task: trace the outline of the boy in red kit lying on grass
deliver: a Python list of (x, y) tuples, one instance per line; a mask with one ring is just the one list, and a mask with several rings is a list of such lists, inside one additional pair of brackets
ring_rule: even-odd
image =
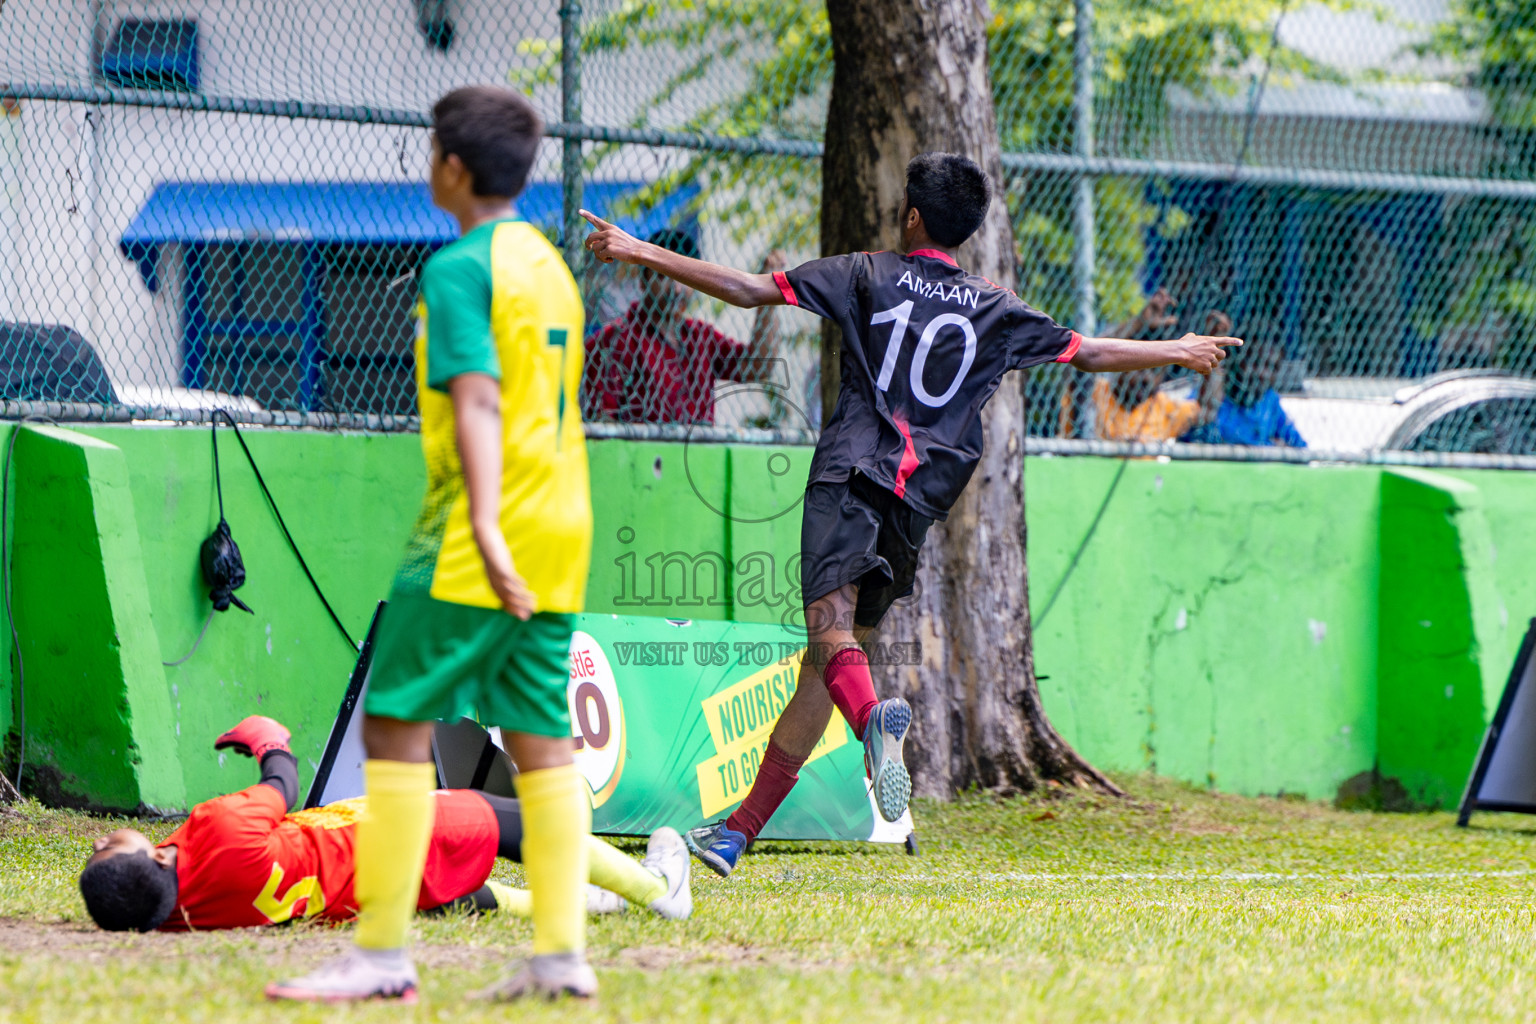
[[(364, 797), (288, 814), (298, 796), (297, 763), (288, 747), (289, 731), (271, 718), (252, 716), (218, 738), (214, 746), (256, 758), (263, 771), (258, 785), (197, 805), (182, 826), (158, 846), (137, 830), (122, 828), (98, 839), (79, 881), (88, 911), (99, 926), (112, 931), (215, 929), (270, 925), (304, 917), (346, 922), (357, 915), (353, 891), (355, 826), (365, 807)], [(522, 827), (518, 801), (471, 790), (439, 790), (436, 794), (433, 830), (417, 906), (421, 912), (453, 907), (531, 914), (530, 893), (488, 880), (496, 857), (519, 861)], [(683, 919), (692, 912), (688, 854), (676, 831), (663, 827), (652, 836), (645, 861), (638, 863), (596, 838), (589, 838), (590, 878), (589, 909), (595, 912), (623, 909), (627, 902), (647, 906), (665, 918)]]

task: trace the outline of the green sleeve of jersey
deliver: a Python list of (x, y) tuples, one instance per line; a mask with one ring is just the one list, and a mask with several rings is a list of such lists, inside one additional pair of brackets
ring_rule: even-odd
[(490, 322), (492, 296), (489, 269), (476, 259), (456, 258), (431, 260), (422, 272), (421, 292), (426, 311), (427, 384), (436, 391), (446, 391), (452, 378), (467, 373), (483, 373), (499, 379), (501, 374), (497, 350)]

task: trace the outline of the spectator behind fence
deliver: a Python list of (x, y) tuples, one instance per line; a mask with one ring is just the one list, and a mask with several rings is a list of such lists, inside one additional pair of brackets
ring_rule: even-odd
[[(1160, 390), (1166, 375), (1166, 367), (1118, 373), (1113, 379), (1096, 379), (1090, 393), (1094, 411), (1095, 437), (1106, 440), (1152, 443), (1173, 440), (1213, 418), (1223, 394), (1223, 376), (1220, 367), (1202, 379), (1197, 400), (1180, 399)], [(1169, 311), (1175, 302), (1167, 290), (1159, 290), (1136, 316), (1118, 326), (1113, 333), (1118, 337), (1139, 338), (1146, 332), (1166, 328), (1178, 321)], [(1060, 428), (1062, 436), (1073, 436), (1072, 392), (1068, 390), (1062, 397)], [(1207, 332), (1231, 330), (1230, 318), (1215, 312), (1206, 318)]]
[[(758, 309), (749, 345), (728, 337), (709, 324), (686, 316), (693, 290), (651, 270), (641, 270), (641, 298), (587, 339), (583, 395), (584, 414), (588, 420), (616, 420), (621, 422), (711, 424), (715, 421), (715, 381), (755, 382), (768, 380), (777, 361), (777, 331), (771, 307)], [(652, 233), (646, 241), (692, 259), (701, 256), (695, 238), (676, 229)], [(762, 272), (782, 271), (786, 261), (776, 250), (764, 260)]]
[(1230, 378), (1225, 395), (1214, 421), (1194, 429), (1185, 439), (1193, 442), (1256, 446), (1308, 447), (1306, 443), (1282, 407), (1279, 395), (1274, 386), (1280, 370), (1282, 350), (1273, 344), (1234, 350), (1232, 359), (1225, 366)]

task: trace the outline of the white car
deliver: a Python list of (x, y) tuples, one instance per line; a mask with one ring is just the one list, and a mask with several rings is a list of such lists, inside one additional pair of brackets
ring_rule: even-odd
[[(1281, 395), (1281, 405), (1309, 447), (1320, 452), (1358, 452), (1394, 450), (1512, 454), (1536, 454), (1536, 381), (1492, 369), (1465, 369), (1442, 372), (1422, 379), (1367, 378), (1308, 378), (1300, 391)], [(1178, 397), (1193, 398), (1195, 387), (1192, 377), (1180, 377), (1166, 383), (1164, 389)]]
[(265, 411), (263, 406), (252, 398), (214, 391), (188, 388), (177, 386), (113, 383), (119, 404), (135, 409), (142, 409), (154, 413), (147, 419), (185, 419), (188, 413), (206, 413), (219, 408), (227, 409), (239, 419), (241, 413), (260, 413)]
[(1487, 368), (1446, 371), (1420, 380), (1322, 378), (1305, 380), (1302, 392), (1282, 396), (1281, 404), (1310, 448), (1335, 451), (1403, 450), (1511, 454), (1536, 454), (1536, 381)]

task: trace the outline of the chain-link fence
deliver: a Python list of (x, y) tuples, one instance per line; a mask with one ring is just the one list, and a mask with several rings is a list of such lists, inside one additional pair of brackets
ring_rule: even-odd
[[(819, 160), (832, 61), (821, 0), (500, 3), (496, 0), (0, 0), (0, 392), (6, 416), (40, 412), (59, 418), (200, 419), (222, 406), (244, 421), (411, 429), (414, 398), (411, 315), (416, 268), (456, 232), (424, 186), (430, 102), (461, 83), (505, 81), (530, 92), (551, 133), (519, 211), (566, 247), (589, 305), (585, 410), (595, 432), (775, 440), (811, 437), (819, 420), (819, 323), (800, 311), (737, 312), (695, 295), (682, 308), (650, 274), (581, 261), (579, 204), (646, 236), (660, 232), (714, 260), (752, 269), (818, 256)], [(1179, 454), (1397, 459), (1385, 452), (1536, 454), (1536, 145), (1536, 53), (1521, 48), (1536, 29), (1532, 0), (1331, 0), (1303, 5), (1287, 0), (993, 0), (990, 62), (1023, 297), (1081, 331), (1153, 337), (1220, 329), (1249, 339), (1225, 376), (1209, 383), (1145, 372), (1096, 381), (1058, 366), (1028, 376), (1028, 429), (1034, 449), (1144, 451), (1176, 439), (1223, 448), (1177, 448)]]

